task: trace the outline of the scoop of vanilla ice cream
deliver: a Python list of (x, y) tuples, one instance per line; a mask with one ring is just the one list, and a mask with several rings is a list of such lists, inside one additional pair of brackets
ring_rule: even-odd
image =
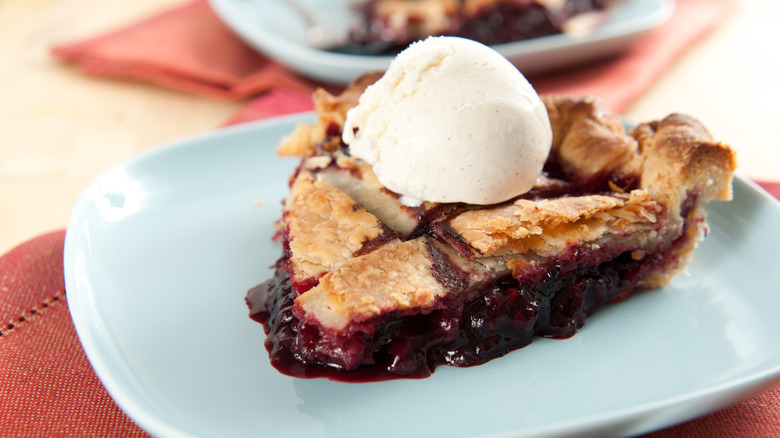
[(432, 37), (411, 45), (397, 56), (382, 78), (365, 90), (357, 106), (349, 110), (343, 132), (343, 140), (349, 147), (350, 154), (371, 164), (380, 182), (389, 189), (402, 195), (405, 203), (415, 205), (422, 201), (491, 204), (504, 201), (529, 191), (538, 179), (551, 147), (552, 133), (546, 108), (524, 76), (503, 56), (483, 44), (457, 37)]

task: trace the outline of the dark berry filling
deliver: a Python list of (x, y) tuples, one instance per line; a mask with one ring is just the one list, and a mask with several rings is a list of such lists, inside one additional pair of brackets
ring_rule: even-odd
[(405, 378), (420, 378), (429, 376), (437, 365), (468, 366), (478, 365), (529, 344), (534, 336), (568, 338), (584, 325), (585, 318), (610, 301), (623, 298), (634, 292), (647, 272), (668, 262), (662, 255), (635, 261), (628, 250), (613, 258), (594, 251), (573, 250), (566, 260), (551, 261), (517, 278), (508, 276), (463, 295), (452, 294), (420, 313), (396, 312), (351, 325), (338, 333), (331, 333), (312, 322), (296, 318), (293, 301), (295, 296), (284, 259), (278, 261), (276, 277), (251, 291), (246, 301), (250, 303), (252, 318), (264, 324), (267, 335), (266, 344), (273, 366), (285, 374), (302, 378), (324, 377), (341, 381), (358, 382)]
[(464, 21), (459, 36), (479, 41), (485, 44), (491, 45), (514, 41), (518, 41), (561, 33), (561, 27), (564, 18), (558, 14), (550, 14), (546, 8), (538, 4), (522, 5), (506, 2), (502, 2), (493, 7), (485, 9), (471, 19)]

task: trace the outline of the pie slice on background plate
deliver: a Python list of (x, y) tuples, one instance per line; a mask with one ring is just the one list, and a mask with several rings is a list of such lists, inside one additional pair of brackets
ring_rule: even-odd
[(349, 45), (342, 50), (370, 53), (392, 53), (404, 48), (413, 42), (434, 35), (447, 35), (464, 37), (490, 45), (505, 43), (564, 33), (575, 35), (583, 33), (606, 21), (609, 7), (617, 2), (613, 0), (541, 0), (529, 1), (507, 0), (370, 0), (359, 6), (361, 20), (351, 31)]
[(344, 382), (427, 377), (437, 365), (475, 366), (529, 344), (534, 336), (568, 338), (584, 325), (585, 318), (606, 304), (623, 300), (637, 292), (662, 286), (686, 267), (696, 246), (707, 233), (705, 202), (730, 200), (735, 154), (729, 147), (713, 140), (699, 121), (680, 113), (642, 124), (626, 132), (621, 119), (602, 108), (596, 99), (554, 95), (542, 96), (553, 131), (552, 149), (537, 185), (529, 192), (502, 203), (484, 206), (457, 203), (424, 203), (413, 208), (400, 202), (400, 196), (381, 185), (369, 164), (350, 156), (341, 135), (348, 108), (355, 106), (364, 89), (380, 77), (374, 74), (358, 78), (338, 97), (319, 89), (314, 95), (317, 121), (300, 125), (281, 144), (279, 154), (301, 156), (301, 163), (291, 180), (278, 235), (284, 248), (273, 279), (251, 290), (247, 296), (251, 317), (263, 323), (271, 362), (280, 372), (297, 377), (326, 377)]

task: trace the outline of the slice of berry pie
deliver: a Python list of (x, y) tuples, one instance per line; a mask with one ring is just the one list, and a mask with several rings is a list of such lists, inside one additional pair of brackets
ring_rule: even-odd
[(280, 146), (280, 154), (300, 156), (302, 161), (292, 178), (279, 228), (284, 254), (277, 264), (274, 278), (249, 292), (247, 298), (253, 318), (263, 323), (267, 334), (266, 345), (274, 366), (286, 375), (356, 381), (428, 376), (438, 364), (472, 367), (529, 344), (534, 336), (569, 338), (584, 324), (585, 318), (605, 304), (625, 299), (636, 292), (661, 286), (686, 267), (695, 247), (707, 232), (705, 202), (730, 199), (735, 158), (731, 148), (713, 141), (703, 126), (693, 118), (678, 114), (637, 126), (626, 133), (620, 118), (603, 109), (595, 99), (551, 95), (541, 96), (548, 113), (553, 136), (549, 157), (535, 186), (530, 191), (505, 202), (489, 205), (423, 202), (411, 207), (379, 182), (370, 164), (352, 156), (341, 138), (347, 110), (355, 105), (366, 86), (378, 78), (369, 74), (355, 82), (339, 97), (320, 90), (315, 93), (316, 123), (300, 125)]
[(434, 35), (458, 36), (475, 40), (490, 45), (517, 41), (562, 33), (577, 34), (592, 29), (605, 21), (609, 9), (617, 0), (369, 0), (359, 6), (360, 20), (350, 34), (350, 46), (346, 50), (375, 53), (387, 53), (396, 52), (413, 42)]

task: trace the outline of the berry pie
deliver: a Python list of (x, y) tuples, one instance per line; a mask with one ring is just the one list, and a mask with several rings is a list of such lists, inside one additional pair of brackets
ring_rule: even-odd
[(370, 165), (352, 156), (341, 138), (347, 110), (356, 105), (361, 92), (380, 76), (364, 75), (336, 97), (321, 89), (314, 93), (317, 121), (300, 125), (280, 144), (279, 154), (302, 158), (292, 177), (277, 235), (283, 247), (273, 278), (247, 294), (251, 317), (264, 325), (271, 362), (280, 372), (297, 377), (325, 377), (346, 382), (428, 377), (439, 364), (462, 367), (478, 365), (529, 344), (534, 336), (569, 338), (583, 326), (585, 318), (605, 305), (623, 300), (638, 292), (666, 285), (675, 274), (684, 270), (695, 248), (708, 231), (704, 203), (729, 200), (736, 155), (729, 147), (714, 140), (700, 122), (681, 113), (638, 125), (627, 132), (621, 119), (603, 108), (596, 99), (556, 95), (542, 95), (553, 133), (550, 153), (539, 179), (530, 191), (502, 203), (487, 205), (424, 202), (411, 207), (379, 182)]

